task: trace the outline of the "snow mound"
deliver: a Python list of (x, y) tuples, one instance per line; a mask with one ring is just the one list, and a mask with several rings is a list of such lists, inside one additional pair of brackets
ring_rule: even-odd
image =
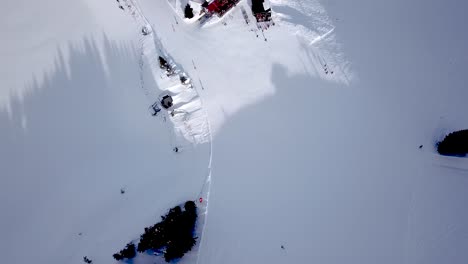
[(306, 4), (299, 0), (270, 0), (273, 12), (273, 18), (279, 25), (295, 35), (304, 47), (309, 50), (309, 56), (313, 57), (316, 67), (321, 68), (328, 78), (338, 82), (349, 84), (354, 78), (350, 67), (350, 63), (345, 58), (340, 45), (337, 41), (334, 33), (335, 27), (321, 4), (316, 0), (311, 0)]
[[(163, 95), (167, 94), (171, 95), (174, 100), (170, 115), (165, 115), (173, 123), (176, 134), (175, 146), (183, 146), (186, 142), (197, 144), (207, 143), (210, 139), (210, 135), (208, 121), (206, 111), (202, 109), (202, 102), (197, 91), (190, 82), (190, 77), (185, 84), (181, 82), (180, 76), (189, 77), (181, 65), (176, 63), (169, 53), (166, 50), (161, 40), (149, 22), (143, 14), (135, 1), (131, 0), (126, 0), (126, 7), (141, 28), (147, 29), (147, 33), (140, 38), (142, 59), (146, 64), (142, 63), (141, 67), (148, 67), (151, 72), (159, 91), (155, 90), (155, 87), (147, 87), (147, 94), (151, 100), (155, 101)], [(168, 75), (159, 68), (159, 56), (166, 58), (173, 67), (174, 74)]]

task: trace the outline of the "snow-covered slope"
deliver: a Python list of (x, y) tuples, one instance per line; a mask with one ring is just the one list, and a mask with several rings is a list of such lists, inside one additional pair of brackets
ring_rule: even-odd
[[(124, 10), (119, 9), (116, 1), (68, 1), (48, 0), (43, 4), (21, 1), (7, 4), (10, 12), (0, 20), (7, 30), (2, 35), (9, 41), (0, 43), (2, 52), (0, 104), (1, 232), (2, 259), (7, 263), (81, 263), (86, 255), (96, 263), (113, 263), (112, 255), (159, 218), (167, 209), (188, 199), (204, 198), (197, 233), (201, 241), (182, 263), (465, 263), (467, 259), (468, 214), (463, 211), (468, 199), (468, 159), (441, 158), (434, 153), (433, 144), (448, 130), (466, 128), (468, 122), (463, 67), (467, 62), (464, 3), (430, 1), (339, 1), (271, 0), (275, 25), (262, 32), (252, 23), (246, 24), (241, 9), (248, 10), (250, 23), (254, 21), (247, 0), (242, 1), (222, 18), (212, 18), (203, 25), (181, 18), (181, 8), (187, 1), (119, 0)], [(176, 77), (167, 78), (159, 68), (157, 58), (162, 54), (191, 79), (192, 88), (179, 84)], [(153, 118), (148, 107), (166, 92), (174, 96), (174, 117), (165, 111)], [(152, 34), (141, 35), (142, 26), (151, 26)], [(179, 153), (171, 151), (177, 145)]]

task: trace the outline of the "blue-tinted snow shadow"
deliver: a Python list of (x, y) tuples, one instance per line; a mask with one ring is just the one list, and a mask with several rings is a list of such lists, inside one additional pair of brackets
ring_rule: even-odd
[[(399, 217), (406, 214), (406, 204), (410, 191), (411, 174), (417, 172), (417, 165), (396, 173), (393, 164), (403, 162), (406, 156), (393, 156), (399, 146), (390, 146), (388, 139), (399, 135), (389, 135), (386, 131), (390, 126), (378, 118), (368, 114), (372, 109), (372, 101), (364, 98), (357, 103), (354, 89), (342, 89), (336, 84), (326, 82), (308, 74), (290, 74), (284, 65), (277, 64), (272, 67), (271, 80), (275, 88), (275, 94), (247, 107), (230, 117), (214, 139), (213, 176), (209, 216), (203, 247), (200, 261), (215, 263), (301, 263), (306, 259), (310, 262), (341, 263), (359, 259), (369, 263), (390, 251), (400, 249), (404, 246), (398, 243), (403, 223)], [(393, 197), (390, 190), (397, 190), (399, 196)], [(288, 249), (282, 250), (279, 246), (286, 243)], [(245, 255), (238, 252), (250, 252)]]
[[(170, 122), (164, 123), (161, 118), (152, 117), (148, 109), (152, 102), (141, 88), (139, 66), (140, 55), (132, 44), (115, 42), (104, 37), (103, 41), (85, 37), (80, 44), (70, 44), (68, 59), (58, 49), (55, 71), (47, 75), (43, 83), (33, 82), (31, 92), (21, 99), (12, 101), (11, 114), (0, 111), (0, 166), (2, 170), (0, 200), (0, 210), (5, 213), (0, 230), (3, 235), (1, 247), (7, 249), (2, 257), (5, 262), (27, 263), (34, 259), (37, 263), (81, 263), (84, 255), (97, 262), (108, 262), (112, 255), (123, 247), (129, 239), (142, 233), (144, 227), (153, 224), (169, 208), (176, 204), (196, 197), (206, 175), (206, 165), (208, 157), (208, 146), (202, 145), (188, 153), (173, 154), (173, 137)], [(153, 89), (159, 89), (151, 78), (145, 78), (145, 85)], [(25, 240), (36, 245), (25, 252), (21, 246)], [(120, 193), (120, 188), (125, 188), (125, 194)]]
[[(461, 209), (468, 202), (466, 170), (452, 158), (436, 159), (423, 155), (417, 143), (423, 136), (424, 129), (416, 128), (414, 123), (428, 116), (410, 112), (401, 112), (395, 108), (411, 109), (411, 102), (401, 101), (398, 107), (355, 85), (337, 90), (337, 85), (318, 79), (312, 74), (290, 74), (285, 66), (277, 64), (272, 67), (271, 80), (275, 88), (275, 94), (245, 108), (230, 117), (214, 138), (213, 176), (209, 215), (203, 248), (199, 261), (215, 263), (300, 263), (305, 260), (312, 263), (377, 262), (386, 255), (386, 263), (404, 262), (409, 256), (429, 258), (445, 256), (462, 259), (465, 254), (462, 249), (466, 242), (465, 230), (468, 217)], [(446, 166), (456, 167), (456, 173), (448, 172)], [(445, 247), (426, 251), (439, 243)], [(432, 104), (423, 104), (421, 109), (430, 109)], [(454, 226), (453, 232), (447, 232), (447, 225)], [(281, 244), (287, 244), (286, 250), (279, 249)]]

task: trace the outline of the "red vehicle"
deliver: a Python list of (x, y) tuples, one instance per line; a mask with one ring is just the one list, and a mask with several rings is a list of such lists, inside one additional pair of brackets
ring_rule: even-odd
[(206, 8), (208, 11), (208, 12), (213, 14), (214, 13), (218, 14), (218, 16), (222, 16), (239, 2), (241, 0), (213, 0), (213, 1), (207, 4), (207, 6), (205, 3)]

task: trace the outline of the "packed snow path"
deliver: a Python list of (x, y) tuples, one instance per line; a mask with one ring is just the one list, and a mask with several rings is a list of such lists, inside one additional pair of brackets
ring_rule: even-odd
[[(140, 36), (142, 60), (141, 67), (147, 66), (162, 93), (142, 84), (142, 88), (150, 99), (149, 103), (153, 103), (154, 99), (168, 93), (173, 96), (176, 109), (173, 115), (164, 114), (164, 119), (172, 120), (175, 138), (171, 139), (173, 145), (183, 150), (190, 147), (190, 145), (208, 142), (212, 143), (210, 126), (208, 122), (206, 111), (197, 87), (204, 89), (202, 80), (199, 75), (195, 60), (190, 60), (195, 71), (191, 73), (198, 79), (197, 86), (181, 64), (177, 63), (165, 48), (156, 28), (143, 13), (136, 0), (124, 0), (124, 10), (130, 13), (137, 23), (139, 32), (145, 29), (146, 33)], [(327, 18), (322, 14), (323, 10), (308, 10), (310, 14), (318, 18), (318, 22), (314, 20), (310, 23), (322, 25), (317, 32), (310, 31), (310, 25), (305, 26), (295, 35), (298, 39), (310, 53), (311, 60), (322, 78), (330, 79), (348, 84), (349, 80), (345, 69), (337, 68), (333, 71), (334, 65), (343, 64), (338, 57), (329, 56), (321, 47), (328, 38), (334, 31), (334, 27), (324, 22)], [(211, 182), (211, 168), (212, 150), (211, 146), (207, 177), (200, 192), (197, 202), (199, 209), (199, 219), (197, 225), (196, 235), (198, 238), (198, 242), (194, 249), (185, 256), (183, 261), (192, 262), (199, 256), (200, 248), (203, 242), (203, 233), (205, 229)], [(232, 23), (236, 24), (240, 22), (239, 26), (244, 29), (253, 32), (261, 42), (267, 43), (267, 34), (260, 30), (253, 24), (245, 24), (245, 18), (241, 10), (250, 8), (244, 0), (237, 5), (242, 9), (233, 8), (221, 18), (214, 17), (202, 25), (203, 28), (208, 28), (222, 22), (222, 27)], [(162, 56), (167, 59), (170, 64), (174, 66), (178, 74), (170, 77), (166, 77), (158, 65), (158, 56)], [(178, 73), (187, 76), (191, 82), (192, 89), (180, 84)], [(279, 18), (280, 27), (293, 28), (297, 26), (293, 23)], [(289, 9), (281, 9), (283, 3), (274, 3), (278, 10), (287, 12)], [(174, 20), (178, 24), (178, 19), (183, 20), (175, 7), (169, 4), (179, 17)], [(249, 12), (247, 16), (252, 21), (256, 20)], [(176, 32), (175, 24), (171, 24), (172, 31)], [(331, 44), (327, 41), (326, 45)], [(148, 62), (145, 65), (144, 60)]]
[[(141, 76), (142, 87), (150, 100), (159, 100), (161, 96), (167, 94), (171, 95), (174, 100), (174, 104), (173, 109), (170, 114), (163, 110), (162, 113), (164, 121), (168, 119), (173, 123), (175, 138), (171, 143), (183, 152), (192, 145), (200, 144), (209, 142), (210, 146), (210, 150), (208, 166), (208, 173), (199, 195), (196, 199), (198, 210), (198, 218), (196, 226), (195, 235), (198, 239), (196, 244), (193, 249), (184, 256), (183, 262), (191, 263), (198, 262), (198, 254), (202, 239), (207, 215), (211, 181), (212, 141), (209, 122), (207, 117), (207, 113), (203, 106), (203, 102), (195, 86), (181, 65), (177, 64), (166, 51), (154, 28), (149, 21), (144, 15), (139, 7), (137, 2), (133, 0), (125, 0), (123, 8), (132, 15), (143, 35), (140, 40), (141, 46), (141, 56), (140, 67), (142, 72), (145, 65), (149, 68), (155, 81), (162, 92), (155, 90), (155, 87), (146, 87)], [(175, 74), (168, 76), (159, 67), (159, 56), (164, 56), (173, 67)], [(179, 77), (182, 75), (188, 77), (187, 84), (182, 84)], [(147, 61), (146, 65), (143, 61)]]

